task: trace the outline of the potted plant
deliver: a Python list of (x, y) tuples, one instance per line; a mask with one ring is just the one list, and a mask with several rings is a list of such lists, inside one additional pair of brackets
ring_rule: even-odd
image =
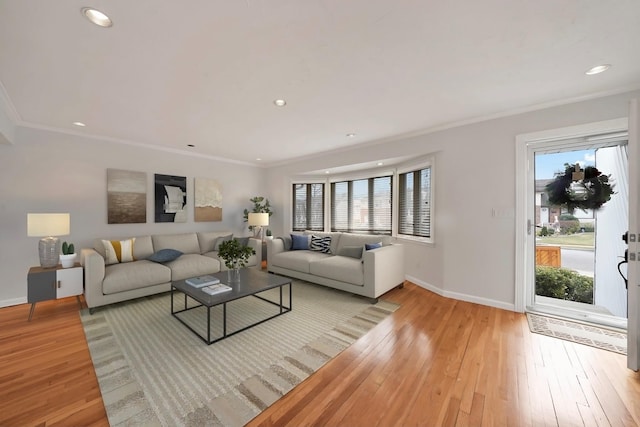
[(266, 232), (266, 239), (273, 239), (272, 231), (269, 229), (267, 229)]
[(218, 253), (218, 257), (223, 260), (229, 271), (229, 282), (237, 281), (239, 278), (239, 269), (247, 266), (249, 257), (255, 254), (255, 250), (248, 246), (241, 245), (238, 240), (232, 239), (222, 243), (219, 248)]
[[(273, 213), (271, 210), (270, 201), (266, 198), (261, 196), (257, 196), (249, 199), (254, 205), (251, 211), (247, 209), (244, 209), (244, 222), (248, 222), (249, 213), (268, 213), (270, 217)], [(253, 231), (254, 227), (250, 225), (249, 228), (250, 231)]]
[(58, 257), (60, 258), (60, 262), (63, 268), (68, 268), (73, 267), (75, 262), (76, 256), (73, 242), (69, 244), (65, 241), (62, 245), (62, 254)]

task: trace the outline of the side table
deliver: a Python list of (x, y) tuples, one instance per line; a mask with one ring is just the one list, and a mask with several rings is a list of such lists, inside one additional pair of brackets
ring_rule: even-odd
[(35, 308), (37, 302), (62, 298), (75, 295), (80, 308), (82, 307), (79, 295), (83, 293), (83, 269), (80, 263), (75, 263), (74, 267), (64, 268), (60, 265), (53, 268), (31, 267), (28, 273), (27, 283), (28, 287), (27, 291), (27, 299), (31, 306), (28, 320), (31, 321)]

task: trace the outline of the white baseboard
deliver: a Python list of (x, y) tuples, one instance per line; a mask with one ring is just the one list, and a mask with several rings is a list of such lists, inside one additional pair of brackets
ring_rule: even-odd
[(405, 279), (421, 287), (444, 297), (478, 304), (497, 308), (511, 311), (515, 311), (515, 304), (495, 300), (471, 295), (461, 293), (446, 291), (433, 285), (406, 274)]
[(3, 307), (18, 305), (27, 303), (27, 301), (26, 297), (22, 297), (24, 298), (18, 298), (6, 300), (0, 300), (0, 308)]

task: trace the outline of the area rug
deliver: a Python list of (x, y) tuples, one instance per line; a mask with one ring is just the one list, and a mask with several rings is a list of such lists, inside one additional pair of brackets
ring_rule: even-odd
[[(81, 312), (82, 322), (110, 424), (114, 426), (125, 425), (197, 426), (242, 426), (362, 336), (398, 308), (397, 304), (381, 300), (375, 305), (361, 297), (296, 280), (293, 286), (293, 311), (208, 346), (170, 314), (170, 294), (163, 294), (109, 306), (90, 315), (87, 309)], [(227, 327), (230, 332), (253, 320), (268, 317), (275, 307), (256, 298), (244, 298), (227, 305)], [(200, 308), (187, 311), (185, 320), (206, 328), (206, 312)], [(220, 323), (221, 314), (212, 311), (212, 334)], [(260, 294), (277, 301), (277, 289)]]
[(609, 329), (605, 328), (553, 317), (540, 315), (531, 313), (527, 313), (527, 318), (531, 332), (554, 337), (626, 355), (627, 351), (627, 336), (624, 331)]

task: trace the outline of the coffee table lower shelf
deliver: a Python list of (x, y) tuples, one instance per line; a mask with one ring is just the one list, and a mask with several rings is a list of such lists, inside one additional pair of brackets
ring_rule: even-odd
[[(287, 283), (283, 283), (277, 286), (279, 290), (279, 302), (275, 302), (256, 294), (251, 294), (242, 296), (232, 295), (236, 293), (234, 291), (228, 298), (226, 294), (218, 294), (220, 298), (218, 302), (213, 303), (209, 300), (199, 298), (191, 292), (186, 293), (172, 283), (171, 290), (171, 314), (196, 335), (209, 345), (222, 340), (272, 319), (288, 312), (292, 311), (292, 281)], [(273, 315), (239, 329), (231, 332), (227, 332), (227, 304), (238, 299), (254, 297), (273, 305), (279, 308), (279, 312)], [(206, 336), (200, 333), (179, 316), (178, 314), (202, 307), (206, 306), (206, 320), (207, 324), (206, 331)], [(222, 304), (222, 336), (211, 338), (211, 309)], [(175, 310), (174, 297), (175, 293), (182, 293), (184, 297), (184, 308)], [(283, 287), (287, 285), (289, 288), (289, 306), (283, 305)], [(198, 305), (188, 306), (188, 299), (190, 298), (199, 303)], [(258, 292), (263, 292), (268, 289), (264, 289)]]

